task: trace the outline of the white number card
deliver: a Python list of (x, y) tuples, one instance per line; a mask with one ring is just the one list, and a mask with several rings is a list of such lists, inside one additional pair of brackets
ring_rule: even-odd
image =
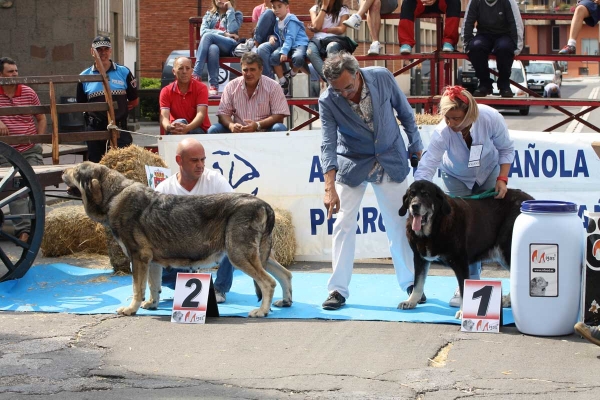
[(206, 316), (218, 316), (218, 309), (216, 305), (216, 300), (212, 286), (212, 278), (210, 273), (178, 273), (176, 279), (171, 322), (191, 324), (201, 323), (202, 325), (206, 320)]
[(500, 324), (502, 292), (501, 281), (475, 280), (464, 280), (464, 286), (463, 309), (461, 331), (468, 332), (487, 332), (498, 333)]

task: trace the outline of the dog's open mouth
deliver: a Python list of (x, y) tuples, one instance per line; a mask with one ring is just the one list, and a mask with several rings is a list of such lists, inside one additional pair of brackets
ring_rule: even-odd
[(429, 213), (427, 213), (423, 215), (412, 215), (413, 220), (412, 221), (412, 230), (416, 232), (420, 231), (422, 228), (422, 226), (427, 224), (429, 220)]
[(67, 189), (67, 193), (71, 196), (81, 198), (82, 195), (81, 194), (80, 190), (76, 187), (69, 186)]

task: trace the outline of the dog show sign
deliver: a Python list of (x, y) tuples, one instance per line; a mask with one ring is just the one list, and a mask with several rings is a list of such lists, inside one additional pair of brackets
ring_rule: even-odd
[(206, 317), (218, 317), (219, 314), (213, 287), (212, 277), (210, 273), (178, 273), (175, 285), (171, 322), (190, 324), (204, 324), (206, 321)]
[(479, 280), (471, 280), (469, 279), (464, 281), (464, 294), (463, 301), (461, 331), (466, 332), (484, 332), (499, 333), (501, 313), (502, 293), (501, 281)]

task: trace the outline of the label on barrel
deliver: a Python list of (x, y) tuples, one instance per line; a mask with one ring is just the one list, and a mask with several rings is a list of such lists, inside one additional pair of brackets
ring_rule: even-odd
[(558, 297), (558, 257), (559, 247), (557, 244), (537, 243), (530, 243), (530, 277), (530, 297)]

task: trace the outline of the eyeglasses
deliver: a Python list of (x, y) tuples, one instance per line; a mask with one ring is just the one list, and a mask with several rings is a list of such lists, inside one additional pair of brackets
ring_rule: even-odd
[(353, 83), (342, 89), (337, 89), (333, 88), (334, 93), (338, 95), (340, 95), (346, 93), (350, 93), (356, 90), (356, 84), (358, 73), (357, 71), (354, 76)]

